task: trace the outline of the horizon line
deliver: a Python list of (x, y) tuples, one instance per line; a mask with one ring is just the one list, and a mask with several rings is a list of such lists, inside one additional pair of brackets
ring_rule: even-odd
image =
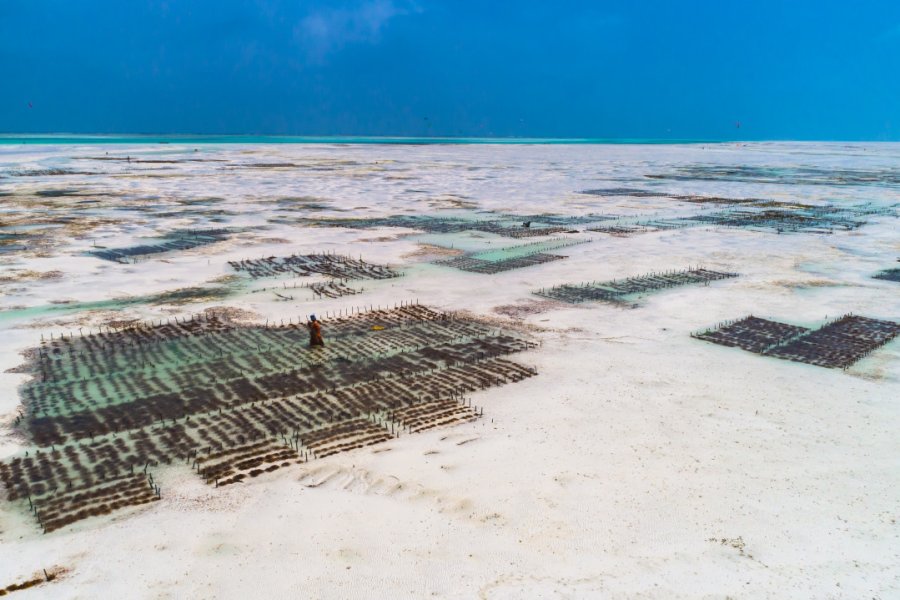
[(862, 139), (795, 139), (787, 138), (757, 139), (647, 138), (613, 137), (542, 137), (520, 136), (412, 136), (390, 135), (311, 135), (232, 133), (226, 134), (184, 133), (83, 133), (55, 132), (51, 133), (0, 133), (0, 145), (56, 144), (61, 145), (99, 142), (125, 144), (164, 144), (174, 141), (182, 143), (191, 142), (199, 144), (258, 143), (326, 143), (408, 145), (523, 144), (595, 145), (611, 144), (658, 145), (762, 143), (850, 143), (883, 144), (897, 143), (899, 141)]

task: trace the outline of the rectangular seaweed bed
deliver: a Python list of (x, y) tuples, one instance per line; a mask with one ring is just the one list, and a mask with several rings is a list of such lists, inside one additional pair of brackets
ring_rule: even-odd
[(900, 334), (900, 324), (857, 316), (846, 316), (817, 330), (769, 350), (766, 354), (775, 357), (830, 368), (847, 368), (879, 347), (887, 343)]
[(751, 316), (726, 325), (716, 330), (708, 330), (693, 337), (722, 345), (736, 347), (752, 352), (761, 354), (770, 348), (808, 332), (807, 328)]
[(33, 443), (26, 453), (0, 461), (0, 481), (9, 501), (27, 504), (46, 532), (88, 517), (150, 502), (161, 497), (148, 468), (182, 461), (212, 486), (238, 483), (308, 458), (317, 458), (385, 442), (401, 430), (412, 431), (461, 422), (476, 416), (458, 403), (460, 395), (533, 377), (534, 370), (506, 359), (508, 355), (536, 346), (533, 342), (474, 319), (438, 312), (414, 303), (392, 309), (357, 312), (323, 320), (326, 346), (310, 350), (305, 323), (241, 325), (211, 315), (54, 338), (43, 342), (24, 367), (33, 377), (19, 390), (25, 410), (15, 423)]
[(603, 282), (591, 282), (579, 284), (566, 284), (540, 290), (535, 295), (555, 300), (572, 303), (579, 303), (587, 301), (599, 301), (620, 302), (638, 294), (684, 285), (706, 283), (727, 278), (738, 277), (735, 273), (720, 272), (704, 269), (692, 269), (688, 270), (660, 273), (652, 273), (647, 275)]
[(883, 345), (900, 335), (900, 324), (893, 322), (852, 315), (846, 315), (818, 329), (814, 330), (753, 317), (748, 317), (716, 329), (693, 335), (695, 338), (727, 346), (733, 346), (767, 356), (829, 368), (847, 368)]

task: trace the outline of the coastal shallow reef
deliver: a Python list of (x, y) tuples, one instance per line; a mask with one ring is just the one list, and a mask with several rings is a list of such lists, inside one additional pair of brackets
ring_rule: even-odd
[(815, 330), (750, 316), (715, 329), (693, 334), (695, 338), (722, 345), (738, 347), (761, 355), (830, 368), (847, 368), (900, 335), (900, 323), (851, 315), (846, 315)]
[[(897, 291), (900, 146), (887, 144), (493, 144), (209, 143), (169, 137), (165, 143), (0, 144), (0, 592), (42, 586), (21, 595), (73, 597), (286, 597), (495, 598), (565, 595), (582, 597), (894, 597), (900, 412), (900, 307)], [(309, 347), (308, 316), (321, 320), (325, 347)]]
[(550, 240), (484, 251), (467, 253), (457, 257), (438, 261), (434, 264), (451, 267), (465, 271), (483, 274), (494, 274), (512, 270), (564, 259), (566, 255), (550, 254), (550, 252), (590, 241), (590, 240), (566, 238), (556, 238)]
[(226, 485), (298, 462), (383, 442), (401, 434), (475, 419), (481, 414), (464, 396), (470, 392), (531, 377), (536, 372), (505, 357), (536, 345), (524, 337), (472, 320), (414, 304), (393, 309), (348, 313), (326, 321), (328, 344), (310, 352), (305, 324), (249, 326), (235, 324), (211, 314), (180, 321), (143, 325), (46, 340), (26, 368), (35, 378), (21, 390), (24, 409), (16, 424), (34, 445), (26, 453), (0, 463), (0, 477), (11, 501), (26, 502), (45, 532), (87, 517), (159, 499), (160, 486), (153, 478), (152, 467), (179, 461), (189, 464), (211, 485)]

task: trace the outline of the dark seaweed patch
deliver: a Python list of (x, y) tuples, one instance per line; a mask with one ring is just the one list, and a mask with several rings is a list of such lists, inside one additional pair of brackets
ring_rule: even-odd
[(887, 269), (879, 272), (873, 276), (874, 278), (889, 281), (900, 282), (900, 268), (894, 268), (890, 269)]
[(683, 181), (719, 181), (761, 183), (773, 183), (793, 185), (870, 186), (886, 186), (891, 187), (900, 185), (900, 171), (893, 169), (831, 169), (807, 167), (766, 167), (744, 166), (695, 165), (676, 169), (671, 173), (651, 174), (644, 176), (650, 178)]
[(36, 191), (35, 194), (40, 197), (58, 197), (77, 196), (86, 195), (86, 190), (81, 190), (73, 188), (64, 188), (62, 189), (49, 189)]
[(161, 237), (154, 243), (115, 249), (100, 249), (88, 251), (89, 255), (106, 260), (123, 263), (135, 261), (139, 258), (167, 252), (188, 250), (194, 248), (215, 243), (227, 239), (232, 232), (227, 229), (206, 229), (204, 230), (178, 230)]

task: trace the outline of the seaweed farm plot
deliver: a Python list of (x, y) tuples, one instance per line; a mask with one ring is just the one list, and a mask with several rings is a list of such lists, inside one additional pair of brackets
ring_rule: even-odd
[(729, 209), (709, 214), (696, 215), (687, 219), (695, 223), (722, 226), (773, 230), (780, 233), (787, 232), (832, 233), (836, 231), (848, 231), (856, 229), (867, 223), (865, 217), (883, 215), (896, 217), (896, 211), (889, 208), (877, 208), (867, 204), (847, 207), (838, 207), (829, 205), (821, 206), (781, 205), (777, 203), (764, 203), (757, 206), (745, 206), (738, 209)]
[[(896, 210), (892, 208), (881, 208), (866, 204), (842, 207), (830, 205), (816, 206), (785, 203), (751, 199), (745, 199), (721, 210), (674, 218), (637, 218), (619, 219), (591, 226), (586, 231), (602, 233), (623, 237), (635, 234), (703, 226), (726, 227), (775, 231), (779, 233), (805, 232), (810, 233), (829, 233), (853, 230), (865, 225), (868, 216), (897, 216)], [(694, 197), (675, 197), (680, 200)]]
[(900, 334), (900, 323), (852, 315), (846, 315), (816, 330), (771, 321), (751, 316), (692, 336), (696, 338), (722, 345), (739, 347), (750, 352), (782, 359), (830, 368), (847, 368)]
[(282, 276), (307, 276), (318, 274), (339, 279), (386, 279), (398, 277), (402, 274), (387, 266), (368, 263), (360, 259), (333, 254), (311, 254), (309, 255), (293, 255), (286, 257), (272, 257), (234, 261), (229, 261), (229, 265), (236, 271), (247, 273), (253, 279)]
[(311, 283), (308, 282), (300, 283), (295, 282), (289, 286), (287, 282), (282, 282), (282, 287), (266, 288), (267, 287), (251, 290), (251, 293), (259, 293), (272, 292), (277, 300), (282, 301), (292, 301), (295, 299), (294, 290), (309, 290), (312, 294), (312, 299), (340, 298), (344, 296), (360, 294), (364, 292), (364, 288), (355, 288), (347, 285), (350, 280), (333, 279), (325, 282)]
[(894, 268), (892, 269), (887, 269), (879, 272), (873, 276), (876, 279), (878, 279), (896, 282), (900, 282), (900, 268)]
[(844, 169), (813, 167), (781, 167), (696, 164), (677, 168), (670, 173), (650, 174), (644, 176), (653, 179), (664, 179), (680, 181), (716, 181), (762, 183), (776, 183), (792, 185), (867, 186), (879, 186), (892, 187), (900, 185), (900, 176), (895, 169)]
[(339, 281), (330, 281), (323, 283), (313, 284), (309, 286), (311, 290), (317, 298), (335, 298), (350, 295), (361, 294), (361, 290), (350, 287)]
[(652, 219), (636, 220), (633, 219), (629, 220), (620, 220), (608, 223), (592, 226), (586, 230), (590, 232), (604, 233), (619, 237), (626, 237), (640, 233), (646, 233), (693, 227), (701, 224), (687, 219)]
[(576, 240), (560, 238), (532, 243), (493, 250), (469, 253), (456, 257), (435, 262), (435, 264), (451, 267), (466, 271), (485, 274), (494, 274), (506, 271), (559, 260), (566, 258), (566, 256), (546, 253), (586, 242), (591, 240)]
[(768, 350), (767, 355), (788, 360), (832, 368), (847, 368), (879, 347), (887, 343), (900, 334), (900, 324), (857, 316), (847, 315), (819, 329)]
[(692, 335), (696, 338), (727, 346), (738, 347), (747, 351), (763, 354), (769, 349), (805, 334), (810, 330), (806, 328), (750, 316), (743, 319), (736, 321), (716, 330), (708, 330), (702, 333)]
[(566, 284), (538, 290), (535, 294), (545, 298), (574, 304), (590, 301), (624, 302), (638, 295), (650, 292), (678, 286), (694, 284), (707, 284), (713, 281), (729, 278), (738, 277), (737, 273), (720, 272), (700, 268), (678, 271), (656, 273), (619, 280), (614, 280), (603, 282), (587, 282), (579, 284)]
[(99, 249), (88, 251), (89, 255), (106, 260), (123, 263), (134, 262), (141, 258), (163, 253), (187, 250), (225, 240), (232, 232), (227, 229), (208, 229), (206, 230), (176, 230), (159, 238), (153, 243), (115, 249)]
[(465, 400), (466, 394), (534, 376), (535, 370), (507, 359), (508, 355), (535, 347), (535, 342), (478, 321), (412, 304), (389, 310), (356, 311), (322, 322), (327, 346), (311, 349), (305, 324), (242, 326), (212, 315), (44, 340), (25, 367), (33, 378), (19, 390), (24, 409), (15, 424), (34, 444), (25, 453), (0, 463), (0, 477), (7, 499), (29, 509), (45, 533), (89, 517), (147, 504), (161, 498), (162, 489), (154, 478), (155, 467), (181, 462), (192, 467), (205, 482), (217, 486), (241, 482), (297, 463), (384, 442), (401, 434), (469, 421), (482, 413)]
[(306, 433), (297, 438), (298, 442), (311, 453), (314, 458), (326, 457), (337, 453), (356, 449), (390, 440), (394, 437), (393, 427), (387, 428), (369, 418), (357, 418), (338, 423), (330, 424)]
[(476, 410), (454, 398), (430, 401), (395, 410), (389, 412), (389, 418), (411, 433), (442, 426), (476, 420), (480, 415)]
[(574, 216), (547, 214), (540, 214), (516, 216), (514, 215), (500, 215), (505, 219), (519, 220), (525, 223), (538, 223), (546, 227), (560, 227), (569, 229), (575, 226), (588, 224), (615, 219), (618, 217), (607, 215), (595, 214), (591, 213), (586, 215)]
[(193, 463), (194, 468), (207, 484), (213, 483), (217, 486), (240, 482), (248, 477), (255, 477), (265, 472), (271, 472), (280, 468), (289, 466), (298, 459), (298, 453), (291, 445), (271, 439), (265, 439), (261, 441), (235, 445), (222, 450), (210, 451), (198, 456)]
[(693, 194), (677, 194), (654, 190), (634, 188), (604, 188), (602, 189), (588, 189), (577, 192), (582, 194), (606, 197), (628, 196), (638, 198), (667, 198), (673, 200), (698, 204), (741, 204), (762, 202), (763, 200), (755, 198), (735, 198), (716, 196), (708, 196)]
[(419, 230), (429, 233), (459, 233), (467, 231), (478, 231), (518, 239), (544, 236), (568, 232), (574, 225), (599, 221), (609, 218), (600, 216), (570, 217), (555, 215), (499, 215), (490, 219), (470, 219), (458, 217), (443, 217), (396, 215), (382, 218), (352, 219), (316, 222), (320, 225), (327, 225), (363, 229), (381, 227), (399, 227)]

